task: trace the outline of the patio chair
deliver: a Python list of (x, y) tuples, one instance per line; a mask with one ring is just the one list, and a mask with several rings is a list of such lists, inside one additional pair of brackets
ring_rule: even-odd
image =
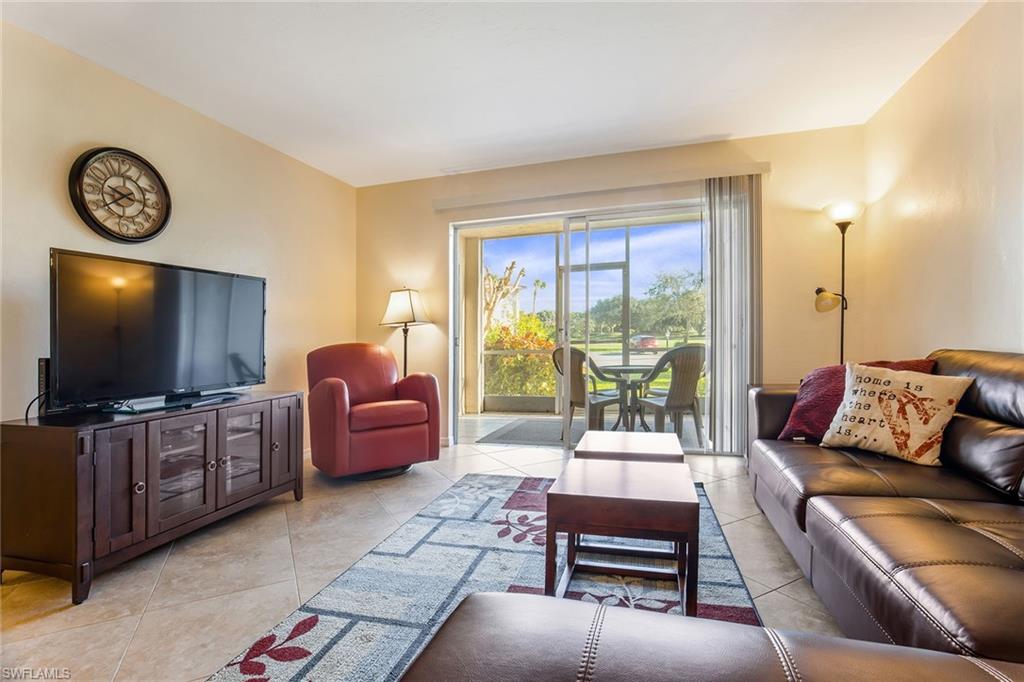
[(666, 415), (671, 417), (676, 435), (682, 438), (682, 418), (687, 411), (693, 415), (699, 447), (704, 447), (703, 426), (697, 390), (700, 377), (704, 370), (705, 360), (705, 346), (697, 344), (675, 347), (663, 355), (645, 378), (645, 384), (648, 384), (664, 371), (671, 369), (671, 378), (668, 391), (663, 395), (652, 394), (640, 398), (639, 402), (641, 410), (652, 410), (655, 416), (655, 431), (664, 432)]
[[(570, 424), (577, 408), (586, 409), (588, 394), (590, 408), (588, 416), (588, 430), (604, 430), (605, 410), (609, 405), (620, 405), (620, 419), (623, 412), (621, 402), (621, 392), (617, 389), (597, 390), (596, 379), (617, 383), (621, 380), (605, 375), (592, 360), (589, 364), (591, 371), (588, 375), (584, 370), (586, 355), (582, 350), (570, 347), (571, 374), (570, 407)], [(563, 376), (563, 362), (564, 352), (562, 348), (556, 348), (552, 353), (552, 358), (557, 374)], [(563, 440), (565, 435), (563, 426)]]

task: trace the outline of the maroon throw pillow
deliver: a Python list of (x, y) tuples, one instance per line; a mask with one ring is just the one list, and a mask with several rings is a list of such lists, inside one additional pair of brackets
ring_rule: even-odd
[[(805, 439), (806, 441), (816, 443), (820, 442), (829, 428), (832, 420), (842, 401), (845, 385), (845, 365), (830, 365), (813, 370), (801, 381), (795, 402), (786, 424), (778, 439), (785, 440)], [(914, 371), (931, 374), (936, 361), (928, 359), (914, 359), (901, 361), (877, 361), (858, 364), (885, 368), (900, 371)]]

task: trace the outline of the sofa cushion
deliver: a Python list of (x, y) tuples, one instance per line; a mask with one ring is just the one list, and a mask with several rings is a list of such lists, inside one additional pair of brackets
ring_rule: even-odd
[(975, 380), (958, 404), (958, 411), (967, 418), (976, 416), (977, 420), (962, 420), (949, 426), (946, 437), (956, 441), (943, 446), (942, 459), (988, 485), (1000, 490), (1015, 489), (1019, 499), (1024, 500), (1024, 447), (1020, 447), (1024, 440), (1024, 354), (966, 350), (936, 350), (928, 356), (936, 362), (935, 372), (944, 375), (969, 377)]
[(830, 447), (846, 447), (861, 448), (927, 466), (939, 466), (943, 432), (955, 413), (958, 401), (974, 379), (967, 377), (940, 376), (859, 365), (849, 363), (847, 367), (843, 405), (836, 413), (821, 444)]
[(628, 680), (687, 682), (721, 682), (743, 680), (770, 682), (821, 682), (837, 680), (885, 680), (889, 682), (964, 682), (1024, 679), (1024, 666), (1012, 663), (968, 659), (944, 653), (695, 618), (687, 618), (599, 604), (521, 594), (472, 593), (455, 610), (402, 677), (407, 682), (461, 681), (578, 680), (601, 682)]
[(1018, 426), (1024, 427), (1024, 354), (1001, 352), (966, 350), (937, 350), (927, 356), (936, 362), (934, 372), (938, 374), (973, 378), (974, 382), (961, 399), (958, 409), (964, 413)]
[(807, 443), (784, 441), (759, 440), (754, 442), (750, 455), (751, 472), (757, 476), (757, 486), (767, 485), (774, 496), (793, 517), (800, 528), (806, 530), (805, 520), (807, 500), (818, 495), (925, 497), (1001, 502), (1009, 499), (988, 487), (980, 484), (947, 467), (922, 467), (897, 459), (857, 449), (830, 449)]
[(944, 433), (941, 457), (943, 464), (953, 467), (1001, 492), (1024, 497), (1024, 442), (1024, 428), (1006, 424), (988, 419), (961, 414), (956, 414)]
[(897, 644), (1024, 662), (1024, 599), (1019, 598), (1024, 589), (1024, 506), (953, 500), (818, 496), (808, 502), (807, 533), (815, 549), (815, 562), (824, 561), (839, 575), (852, 594), (886, 634)]
[[(846, 366), (841, 364), (821, 367), (809, 372), (800, 383), (795, 402), (784, 427), (778, 438), (782, 440), (791, 440), (799, 438), (816, 443), (823, 439), (842, 402), (845, 386)], [(914, 371), (924, 373), (931, 373), (935, 362), (926, 358), (901, 361), (875, 361), (862, 364), (902, 371)]]
[(394, 401), (372, 402), (355, 405), (350, 408), (350, 430), (354, 432), (409, 425), (422, 423), (428, 421), (428, 413), (426, 405), (420, 401), (408, 400), (392, 400)]

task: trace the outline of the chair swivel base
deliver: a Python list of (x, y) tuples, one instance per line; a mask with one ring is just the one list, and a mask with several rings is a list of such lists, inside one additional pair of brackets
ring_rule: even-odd
[(350, 477), (354, 480), (374, 480), (388, 478), (398, 476), (405, 473), (411, 469), (412, 464), (409, 464), (396, 467), (357, 474)]

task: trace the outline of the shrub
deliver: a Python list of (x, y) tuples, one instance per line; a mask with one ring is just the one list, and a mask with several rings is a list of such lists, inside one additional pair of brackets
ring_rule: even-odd
[(522, 314), (511, 324), (493, 324), (485, 333), (484, 350), (522, 351), (545, 351), (540, 353), (522, 353), (484, 356), (484, 395), (517, 396), (555, 396), (555, 373), (550, 353), (555, 347), (553, 326), (544, 323), (538, 315)]

